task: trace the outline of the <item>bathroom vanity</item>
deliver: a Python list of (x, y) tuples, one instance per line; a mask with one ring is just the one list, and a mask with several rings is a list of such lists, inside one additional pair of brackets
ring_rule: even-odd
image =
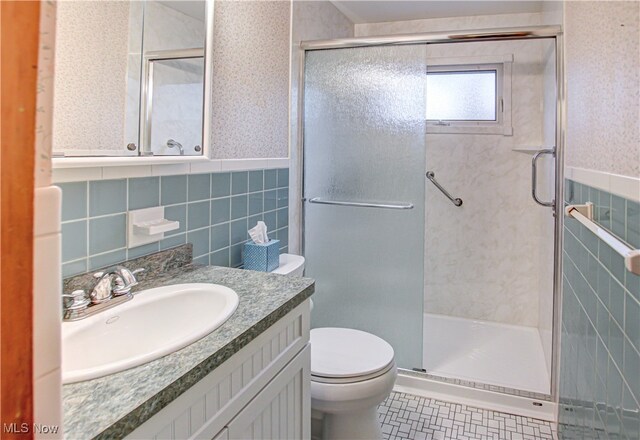
[(153, 277), (151, 273), (139, 282), (138, 291), (155, 287), (184, 283), (213, 283), (229, 287), (239, 295), (238, 309), (224, 324), (203, 338), (171, 354), (137, 367), (92, 380), (63, 385), (64, 429), (66, 438), (166, 438), (173, 439), (196, 438), (211, 439), (308, 438), (310, 434), (310, 394), (309, 299), (314, 289), (314, 280), (219, 267), (200, 267), (190, 264), (175, 267), (159, 264), (165, 269)]

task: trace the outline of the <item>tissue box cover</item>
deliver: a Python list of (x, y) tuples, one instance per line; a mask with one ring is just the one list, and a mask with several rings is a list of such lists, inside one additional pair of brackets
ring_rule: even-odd
[(252, 242), (247, 242), (244, 247), (244, 269), (251, 270), (269, 272), (279, 267), (279, 240), (271, 240), (267, 243), (259, 244)]

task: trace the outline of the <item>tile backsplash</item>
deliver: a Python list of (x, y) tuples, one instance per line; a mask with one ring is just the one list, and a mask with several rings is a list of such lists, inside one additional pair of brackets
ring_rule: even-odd
[[(562, 438), (602, 438), (639, 439), (640, 433), (640, 277), (626, 270), (623, 258), (576, 220), (565, 217), (563, 256), (563, 290), (560, 377), (560, 396), (559, 431)], [(572, 204), (591, 202), (595, 205), (595, 221), (635, 248), (640, 248), (640, 204), (567, 179), (565, 201)]]
[[(62, 190), (62, 245), (63, 277), (75, 275), (186, 243), (192, 243), (194, 260), (198, 263), (234, 267), (242, 266), (242, 245), (248, 240), (247, 230), (259, 220), (266, 222), (271, 238), (279, 238), (282, 252), (287, 250), (288, 236), (288, 168), (259, 170), (90, 181), (57, 184)], [(164, 205), (166, 218), (180, 221), (180, 229), (166, 233), (162, 241), (133, 248), (126, 248), (126, 211)]]

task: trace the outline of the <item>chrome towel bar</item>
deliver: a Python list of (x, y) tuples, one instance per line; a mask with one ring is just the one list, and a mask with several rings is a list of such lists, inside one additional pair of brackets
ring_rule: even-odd
[(331, 200), (327, 200), (320, 198), (316, 197), (316, 198), (309, 199), (309, 203), (320, 204), (332, 205), (345, 206), (366, 207), (388, 209), (401, 209), (399, 210), (413, 209), (414, 207), (413, 203), (399, 204), (387, 204), (383, 203), (363, 202), (337, 201)]
[(581, 223), (603, 241), (624, 258), (626, 269), (635, 274), (640, 276), (640, 250), (630, 248), (624, 243), (597, 224), (592, 220), (593, 216), (593, 203), (589, 202), (583, 205), (569, 205), (565, 207), (565, 215), (575, 219)]
[(440, 185), (435, 178), (435, 173), (432, 171), (427, 171), (426, 176), (450, 201), (456, 206), (459, 207), (463, 204), (463, 202), (461, 198), (455, 198), (451, 196), (449, 192)]

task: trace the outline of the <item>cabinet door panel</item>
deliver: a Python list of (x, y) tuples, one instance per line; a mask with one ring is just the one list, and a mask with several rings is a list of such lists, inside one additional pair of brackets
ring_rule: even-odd
[(310, 439), (310, 433), (310, 346), (308, 345), (235, 417), (228, 426), (230, 440), (286, 440)]

